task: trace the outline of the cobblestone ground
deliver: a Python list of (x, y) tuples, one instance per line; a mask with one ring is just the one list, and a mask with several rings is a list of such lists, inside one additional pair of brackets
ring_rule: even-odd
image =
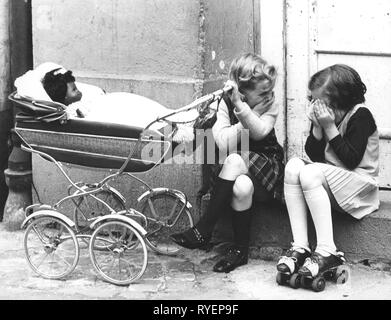
[(170, 257), (157, 255), (150, 251), (148, 255), (149, 260), (147, 268), (143, 276), (137, 282), (125, 287), (116, 286), (106, 282), (96, 276), (88, 255), (85, 244), (81, 244), (82, 249), (79, 262), (73, 273), (64, 280), (47, 280), (35, 275), (26, 262), (23, 247), (23, 231), (9, 232), (5, 231), (4, 227), (0, 222), (0, 299), (7, 300), (26, 300), (37, 299), (62, 300), (111, 299), (115, 300), (130, 299), (152, 300), (150, 299), (195, 300), (296, 300), (331, 299), (343, 300), (348, 299), (391, 299), (391, 277), (390, 266), (386, 264), (378, 264), (375, 268), (356, 263), (351, 265), (351, 277), (347, 284), (339, 285), (329, 282), (324, 292), (317, 293), (304, 289), (295, 290), (288, 287), (278, 286), (275, 281), (275, 262), (256, 259), (251, 259), (248, 265), (243, 266), (228, 274), (219, 274), (212, 271), (212, 267), (219, 257), (218, 250), (207, 252), (196, 250), (185, 250), (176, 257)]

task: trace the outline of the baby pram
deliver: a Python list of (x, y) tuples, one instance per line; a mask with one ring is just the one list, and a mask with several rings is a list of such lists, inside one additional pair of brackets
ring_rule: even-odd
[[(158, 253), (172, 255), (181, 249), (168, 239), (170, 234), (193, 226), (192, 207), (184, 193), (178, 190), (166, 188), (153, 188), (131, 173), (148, 171), (169, 158), (175, 145), (173, 138), (178, 128), (178, 122), (170, 120), (177, 114), (196, 110), (196, 117), (188, 123), (199, 123), (212, 116), (218, 110), (210, 108), (213, 102), (220, 99), (227, 89), (223, 89), (201, 97), (185, 107), (175, 110), (164, 116), (159, 117), (144, 128), (78, 119), (68, 119), (63, 105), (54, 102), (36, 101), (20, 96), (15, 92), (8, 97), (15, 103), (18, 111), (16, 116), (15, 131), (20, 140), (20, 145), (23, 150), (36, 154), (54, 163), (69, 182), (68, 195), (53, 204), (36, 203), (26, 208), (25, 212), (26, 218), (22, 224), (25, 229), (24, 247), (27, 260), (31, 268), (40, 276), (51, 279), (63, 278), (71, 273), (78, 263), (80, 251), (78, 238), (88, 244), (89, 255), (95, 270), (104, 279), (116, 285), (128, 285), (141, 277), (147, 267), (148, 257), (146, 245)], [(90, 167), (115, 169), (114, 173), (95, 183), (73, 182), (62, 167), (61, 162)], [(133, 208), (126, 208), (125, 199), (118, 190), (108, 184), (118, 176), (125, 176), (140, 182), (148, 189), (137, 200), (137, 206)], [(61, 210), (61, 204), (70, 200), (74, 206), (72, 218)], [(166, 124), (161, 130), (151, 130), (152, 125), (159, 122)]]

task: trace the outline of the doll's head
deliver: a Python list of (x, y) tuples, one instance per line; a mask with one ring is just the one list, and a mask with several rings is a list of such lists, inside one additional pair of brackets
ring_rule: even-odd
[(67, 105), (81, 100), (82, 94), (78, 89), (75, 84), (75, 78), (72, 74), (72, 71), (68, 71), (62, 72), (63, 68), (59, 68), (46, 73), (42, 81), (45, 90), (49, 96), (53, 101), (63, 103), (61, 104)]
[(244, 100), (248, 103), (250, 107), (253, 107), (267, 97), (273, 97), (273, 90), (275, 85), (277, 74), (276, 68), (273, 66), (268, 64), (263, 58), (258, 55), (250, 53), (247, 53), (233, 60), (230, 67), (229, 75), (229, 79), (236, 82), (240, 93), (244, 95)]
[(338, 110), (348, 111), (358, 104), (365, 102), (366, 87), (359, 75), (354, 69), (346, 65), (340, 64), (336, 64), (319, 71), (312, 76), (309, 82), (308, 88), (310, 92), (309, 99), (311, 101), (318, 99), (323, 100), (330, 108)]

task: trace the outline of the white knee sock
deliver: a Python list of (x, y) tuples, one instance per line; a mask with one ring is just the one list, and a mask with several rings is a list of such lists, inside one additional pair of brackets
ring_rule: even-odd
[(310, 251), (309, 246), (308, 238), (307, 217), (307, 207), (306, 203), (301, 186), (284, 183), (284, 194), (289, 216), (293, 237), (294, 242), (292, 246)]
[(331, 211), (331, 207), (330, 200), (326, 191), (323, 186), (319, 186), (315, 188), (304, 192), (303, 192), (308, 206), (311, 213), (314, 224), (316, 231), (317, 243), (317, 247), (315, 251), (319, 253), (324, 256), (328, 256), (336, 253), (336, 247), (333, 238), (333, 229)]

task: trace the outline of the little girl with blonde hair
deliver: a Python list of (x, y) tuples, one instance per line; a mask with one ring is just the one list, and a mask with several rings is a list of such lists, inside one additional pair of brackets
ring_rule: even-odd
[[(247, 263), (248, 257), (253, 202), (255, 198), (265, 201), (275, 199), (281, 199), (284, 167), (283, 161), (284, 157), (282, 148), (277, 141), (274, 128), (278, 113), (278, 107), (274, 102), (274, 95), (273, 90), (277, 75), (275, 67), (269, 64), (260, 56), (249, 53), (234, 59), (230, 67), (229, 80), (225, 85), (233, 88), (229, 95), (223, 97), (217, 115), (217, 119), (212, 129), (217, 148), (228, 153), (223, 165), (215, 165), (216, 177), (208, 208), (195, 226), (183, 232), (171, 236), (172, 240), (178, 244), (189, 249), (202, 248), (209, 243), (214, 228), (219, 218), (224, 215), (232, 215), (232, 225), (234, 233), (234, 244), (226, 254), (212, 269), (216, 272), (229, 272), (242, 265)], [(245, 149), (241, 142), (244, 134), (247, 138), (249, 147)]]

